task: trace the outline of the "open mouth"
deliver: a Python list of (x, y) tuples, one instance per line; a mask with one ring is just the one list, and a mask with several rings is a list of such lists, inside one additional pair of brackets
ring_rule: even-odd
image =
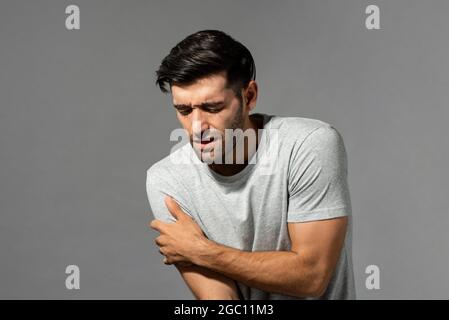
[(206, 146), (210, 144), (214, 141), (214, 136), (210, 134), (206, 134), (203, 130), (199, 136), (195, 137), (194, 142), (197, 144), (201, 145), (202, 147)]
[(206, 145), (214, 141), (214, 139), (215, 138), (211, 137), (207, 139), (201, 139), (200, 142), (201, 145)]

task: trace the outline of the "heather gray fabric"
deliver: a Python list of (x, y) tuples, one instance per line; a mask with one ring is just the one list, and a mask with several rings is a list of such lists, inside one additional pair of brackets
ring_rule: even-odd
[[(253, 251), (272, 250), (289, 250), (290, 244), (287, 226), (287, 222), (301, 222), (326, 219), (348, 215), (349, 221), (344, 247), (330, 284), (321, 299), (355, 299), (355, 291), (352, 264), (352, 213), (347, 180), (347, 161), (346, 152), (342, 138), (336, 129), (327, 123), (316, 119), (296, 117), (281, 117), (262, 114), (251, 115), (264, 118), (264, 128), (260, 140), (254, 164), (249, 164), (238, 174), (228, 177), (220, 175), (210, 169), (207, 164), (199, 161), (191, 146), (187, 144), (152, 166), (147, 172), (147, 193), (152, 212), (156, 218), (166, 221), (174, 221), (164, 204), (164, 194), (170, 195), (175, 198), (183, 209), (196, 220), (208, 238), (222, 244), (243, 250)], [(294, 297), (266, 292), (237, 283), (245, 299), (299, 299)], [(269, 175), (264, 167), (263, 155), (277, 155), (274, 169)], [(172, 159), (177, 159), (176, 165)]]

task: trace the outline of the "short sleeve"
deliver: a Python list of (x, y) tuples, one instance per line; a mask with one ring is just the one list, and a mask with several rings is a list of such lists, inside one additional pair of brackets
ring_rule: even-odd
[(335, 128), (330, 125), (325, 125), (314, 130), (304, 139), (294, 146), (289, 162), (288, 183), (289, 200), (287, 222), (302, 222), (334, 218), (351, 214), (351, 207), (347, 176), (347, 156), (342, 137)]
[(147, 195), (151, 211), (155, 219), (161, 220), (165, 222), (175, 222), (176, 220), (170, 213), (165, 204), (165, 197), (170, 196), (176, 200), (185, 213), (191, 215), (187, 207), (185, 199), (181, 196), (180, 197), (179, 187), (175, 181), (174, 181), (169, 173), (156, 166), (153, 166), (147, 170), (146, 187)]

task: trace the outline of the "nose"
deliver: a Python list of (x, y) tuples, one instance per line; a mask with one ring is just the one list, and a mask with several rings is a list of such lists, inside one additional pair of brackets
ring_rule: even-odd
[(192, 115), (192, 126), (193, 134), (198, 136), (199, 138), (201, 135), (201, 133), (209, 128), (209, 125), (207, 120), (207, 116), (204, 111), (203, 111), (199, 108), (193, 108)]

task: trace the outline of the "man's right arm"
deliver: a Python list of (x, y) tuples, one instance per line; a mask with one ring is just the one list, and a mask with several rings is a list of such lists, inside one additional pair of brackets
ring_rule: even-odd
[(238, 290), (235, 281), (220, 274), (199, 266), (193, 265), (185, 265), (175, 264), (176, 267), (189, 288), (197, 300), (239, 300)]

